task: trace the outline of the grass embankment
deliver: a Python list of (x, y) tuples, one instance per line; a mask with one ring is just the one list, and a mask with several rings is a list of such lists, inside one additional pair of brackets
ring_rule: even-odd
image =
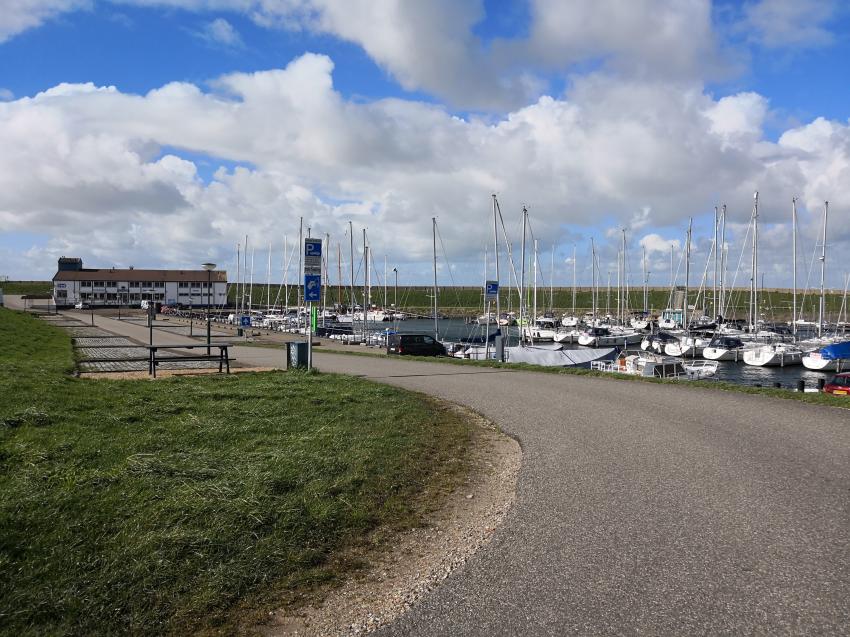
[(339, 557), (375, 528), (397, 528), (418, 523), (421, 508), (433, 504), (432, 496), (460, 477), (469, 433), (458, 417), (417, 395), (349, 377), (292, 372), (134, 381), (84, 380), (69, 376), (74, 360), (68, 336), (30, 316), (0, 310), (0, 497), (0, 634), (184, 633), (219, 627), (230, 633), (240, 619), (334, 577), (353, 565)]
[[(440, 313), (456, 316), (472, 316), (482, 313), (482, 287), (443, 286), (439, 288), (438, 304)], [(792, 315), (792, 295), (791, 291), (764, 289), (760, 295), (761, 316), (766, 320), (787, 321)], [(432, 315), (433, 307), (432, 288), (427, 286), (407, 286), (399, 288), (397, 297), (399, 309), (425, 315)], [(254, 284), (251, 294), (255, 307), (264, 307), (267, 298), (278, 305), (295, 306), (298, 301), (298, 287), (290, 285), (288, 289), (289, 299), (285, 299), (285, 289), (275, 283), (269, 287), (264, 284)], [(572, 288), (554, 288), (551, 301), (548, 288), (538, 291), (538, 308), (541, 313), (551, 308), (558, 315), (572, 310)], [(747, 318), (748, 313), (749, 289), (739, 289), (729, 292), (729, 317)], [(809, 320), (817, 320), (819, 295), (810, 291), (804, 295), (801, 290), (798, 297), (798, 314)], [(658, 314), (669, 306), (669, 288), (653, 288), (648, 292), (648, 302), (651, 312)], [(613, 289), (609, 296), (604, 286), (597, 295), (597, 308), (600, 313), (617, 312), (617, 290)], [(500, 292), (501, 309), (505, 312), (509, 309), (518, 310), (517, 290), (509, 288), (504, 282)], [(576, 311), (581, 314), (592, 309), (592, 292), (586, 287), (576, 290)], [(842, 306), (842, 295), (834, 292), (826, 295), (826, 316), (835, 321)], [(327, 304), (348, 303), (349, 290), (345, 287), (328, 286)], [(628, 303), (630, 311), (640, 310), (643, 306), (642, 289), (631, 289)], [(373, 288), (373, 302), (384, 306), (383, 287)], [(229, 303), (236, 304), (236, 286), (232, 283), (229, 287)], [(706, 303), (704, 291), (697, 304), (711, 313), (711, 302)], [(391, 286), (387, 294), (386, 304), (392, 304), (396, 297)], [(697, 300), (696, 290), (692, 290), (689, 297), (691, 305)], [(355, 293), (359, 300), (362, 289), (357, 289)]]
[(0, 289), (2, 289), (4, 294), (15, 295), (36, 294), (41, 295), (53, 293), (53, 283), (50, 281), (5, 281), (0, 283)]

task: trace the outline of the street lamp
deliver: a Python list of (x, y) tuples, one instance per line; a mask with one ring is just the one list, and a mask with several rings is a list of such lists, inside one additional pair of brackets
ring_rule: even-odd
[(210, 315), (210, 301), (211, 273), (217, 265), (213, 263), (205, 263), (201, 265), (207, 272), (208, 276), (207, 295), (206, 321), (207, 325), (207, 355), (209, 356), (211, 352), (210, 346), (211, 342)]

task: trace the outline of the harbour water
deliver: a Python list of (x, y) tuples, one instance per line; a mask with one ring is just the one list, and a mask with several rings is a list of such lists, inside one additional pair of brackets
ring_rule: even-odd
[[(807, 369), (801, 365), (794, 365), (782, 368), (776, 367), (760, 367), (747, 365), (742, 362), (723, 361), (719, 363), (717, 372), (712, 380), (729, 382), (742, 385), (772, 387), (778, 382), (785, 389), (796, 389), (799, 381), (803, 379), (808, 389), (816, 389), (819, 379), (829, 379), (833, 372), (819, 372)], [(482, 337), (485, 333), (485, 327), (467, 323), (462, 319), (438, 319), (437, 326), (439, 339), (445, 341), (456, 341), (469, 338)], [(410, 319), (403, 321), (369, 324), (369, 330), (389, 330), (428, 334), (433, 335), (435, 331), (435, 323), (433, 319)], [(506, 332), (511, 344), (515, 344), (519, 337), (519, 329), (515, 327), (503, 328)], [(564, 349), (580, 349), (579, 345), (563, 344)], [(495, 326), (491, 326), (491, 332), (495, 330)]]

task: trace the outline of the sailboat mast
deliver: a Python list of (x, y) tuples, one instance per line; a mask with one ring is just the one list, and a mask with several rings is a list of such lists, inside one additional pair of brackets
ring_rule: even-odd
[(350, 257), (350, 288), (349, 311), (353, 323), (355, 302), (354, 289), (355, 282), (354, 279), (354, 259), (353, 236), (353, 224), (349, 220)]
[[(496, 281), (500, 286), (499, 250), (498, 237), (498, 232), (497, 213), (498, 207), (496, 195), (493, 193), (493, 210), (494, 244), (495, 266), (495, 275)], [(501, 293), (499, 292), (496, 297), (496, 310), (497, 330), (498, 328), (500, 317), (500, 299)]]
[(623, 277), (622, 275), (623, 285), (623, 311), (621, 323), (625, 324), (626, 315), (628, 312), (629, 303), (628, 299), (629, 291), (627, 275), (627, 254), (626, 231), (624, 227), (622, 231), (623, 234), (622, 257)]
[(435, 338), (439, 341), (438, 322), (438, 295), (437, 268), (436, 232), (437, 228), (436, 223), (436, 218), (432, 216), (432, 229), (433, 251), (433, 312), (435, 332)]
[(646, 249), (644, 245), (642, 259), (643, 273), (643, 310), (646, 314), (648, 311), (648, 283), (646, 253)]
[(726, 303), (725, 278), (727, 254), (725, 238), (726, 232), (726, 205), (723, 204), (721, 213), (722, 217), (721, 234), (720, 240), (721, 248), (720, 279), (720, 290), (721, 304), (720, 302), (721, 315), (726, 312)]
[(324, 272), (322, 290), (322, 326), (325, 326), (327, 311), (327, 303), (329, 290), (332, 290), (329, 273), (330, 263), (330, 249), (331, 251), (329, 233), (325, 233), (325, 239), (324, 246), (322, 250), (322, 259), (324, 263)]
[(242, 285), (241, 314), (245, 313), (247, 294), (247, 285), (246, 285), (248, 278), (247, 270), (248, 256), (248, 236), (246, 233), (245, 246), (243, 253)]
[(825, 275), (826, 253), (826, 240), (828, 216), (828, 201), (824, 201), (823, 225), (822, 242), (822, 253), (820, 258), (821, 264), (820, 293), (819, 319), (818, 326), (818, 337), (822, 337), (823, 323), (825, 316)]
[(758, 282), (757, 278), (758, 266), (758, 192), (754, 192), (754, 202), (752, 215), (753, 233), (752, 267), (751, 284), (750, 317), (750, 328), (752, 332), (756, 332), (758, 316)]
[(253, 293), (254, 264), (255, 250), (252, 246), (251, 257), (250, 282), (249, 288), (248, 305), (248, 309), (249, 315), (252, 309)]
[(520, 332), (521, 336), (520, 341), (524, 343), (525, 337), (525, 323), (524, 319), (525, 315), (525, 258), (527, 219), (527, 208), (523, 205), (522, 214), (522, 232), (521, 255), (520, 295), (519, 307), (520, 313)]
[(537, 319), (537, 302), (538, 280), (538, 241), (535, 237), (534, 241), (533, 268), (533, 309), (531, 317), (532, 322)]
[(713, 305), (713, 316), (716, 320), (718, 313), (718, 289), (717, 285), (718, 273), (718, 207), (714, 206), (714, 222), (713, 231), (714, 235), (713, 239), (714, 251), (714, 273), (712, 281), (713, 285), (713, 295), (712, 299)]
[(549, 309), (550, 313), (554, 313), (554, 270), (555, 248), (554, 241), (553, 243), (551, 253), (550, 278), (550, 286)]
[(287, 256), (288, 248), (288, 238), (286, 234), (284, 234), (283, 249), (283, 264), (282, 262), (283, 269), (282, 274), (284, 285), (285, 300), (284, 301), (284, 308), (287, 313), (289, 308), (288, 305), (289, 300), (288, 293), (288, 271), (291, 255)]
[(592, 287), (591, 291), (592, 301), (592, 308), (593, 322), (595, 322), (597, 311), (597, 295), (596, 272), (595, 246), (593, 237), (591, 240), (592, 262), (591, 264), (592, 278)]
[(267, 311), (270, 307), (270, 290), (271, 268), (271, 260), (272, 244), (270, 241), (269, 246), (268, 254), (267, 277)]
[(367, 300), (368, 278), (368, 251), (366, 234), (366, 230), (364, 227), (362, 231), (363, 241), (363, 256), (365, 269), (364, 273), (363, 294), (361, 306), (363, 333), (363, 343), (367, 342), (368, 304)]
[(792, 332), (796, 340), (797, 332), (797, 222), (796, 197), (792, 197), (792, 249), (793, 253), (792, 258), (793, 269), (792, 276), (793, 282), (792, 305)]
[(298, 271), (297, 280), (298, 288), (296, 309), (298, 318), (297, 323), (300, 327), (301, 323), (301, 317), (302, 297), (304, 281), (303, 264), (304, 241), (303, 232), (303, 216), (299, 218), (299, 236), (297, 249), (298, 255)]
[(239, 308), (240, 274), (241, 245), (238, 241), (237, 244), (236, 273), (236, 289), (235, 302), (237, 313), (239, 313)]
[(692, 218), (690, 218), (689, 223), (686, 242), (686, 262), (685, 285), (685, 289), (683, 313), (683, 328), (687, 330), (688, 328), (688, 304), (689, 282), (690, 257), (691, 249), (692, 227)]
[(573, 250), (573, 274), (572, 297), (572, 314), (575, 318), (576, 308), (576, 293), (577, 275), (576, 252), (576, 246), (574, 243)]
[[(618, 247), (617, 276), (617, 323), (621, 322), (622, 315), (621, 298), (621, 273), (622, 253), (622, 249)], [(610, 278), (610, 272), (609, 275)]]

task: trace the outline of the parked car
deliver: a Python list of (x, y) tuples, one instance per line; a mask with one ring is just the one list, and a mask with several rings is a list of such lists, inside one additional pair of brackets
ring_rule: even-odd
[(387, 335), (387, 354), (400, 355), (437, 356), (442, 356), (446, 355), (446, 349), (444, 345), (429, 335), (404, 333), (396, 333)]
[(824, 385), (823, 392), (835, 395), (842, 395), (846, 396), (850, 395), (850, 372), (838, 373), (828, 382)]
[(83, 302), (84, 301), (80, 301), (75, 304), (74, 308), (78, 310), (90, 309), (88, 304)]

